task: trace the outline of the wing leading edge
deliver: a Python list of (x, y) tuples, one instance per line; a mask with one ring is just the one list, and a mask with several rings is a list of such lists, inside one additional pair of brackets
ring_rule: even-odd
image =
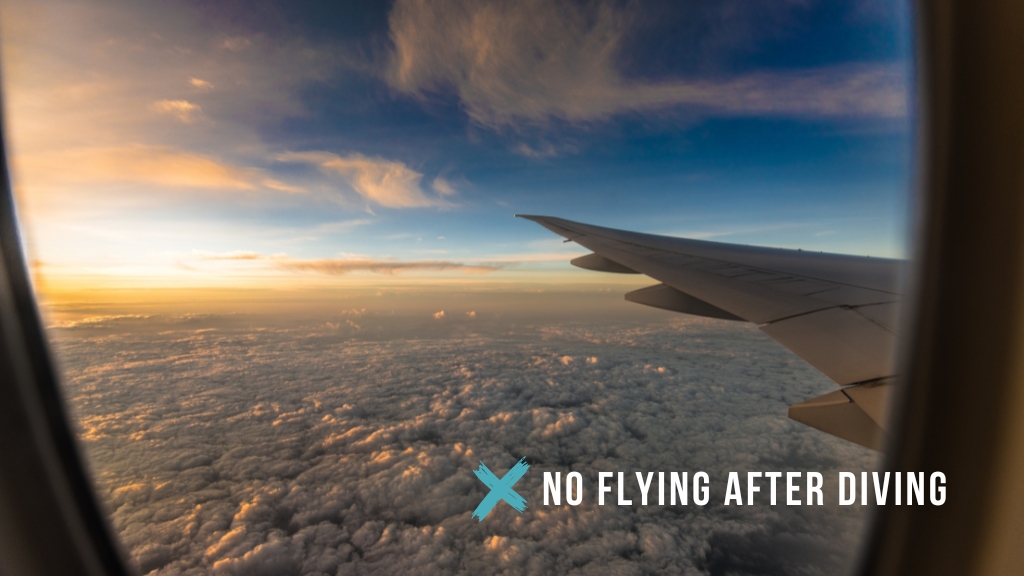
[(839, 390), (789, 407), (789, 418), (872, 449), (880, 449), (885, 439), (885, 414), (894, 374), (894, 351), (901, 294), (899, 288), (904, 262), (895, 260), (747, 246), (638, 233), (584, 224), (548, 216), (516, 215), (533, 221), (594, 252), (571, 262), (582, 268), (606, 272), (643, 274), (661, 283), (626, 294), (626, 300), (669, 310), (708, 317), (751, 322), (841, 386)]

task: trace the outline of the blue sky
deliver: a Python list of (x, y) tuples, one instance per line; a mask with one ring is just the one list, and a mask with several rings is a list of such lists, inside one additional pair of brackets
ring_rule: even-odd
[(8, 3), (3, 10), (5, 88), (16, 185), (41, 275), (188, 283), (259, 278), (383, 282), (399, 271), (403, 279), (476, 276), (514, 281), (542, 271), (568, 274), (568, 254), (579, 251), (532, 223), (511, 218), (514, 213), (548, 214), (614, 227), (732, 242), (884, 256), (903, 256), (911, 163), (910, 42), (906, 6), (896, 2), (611, 2), (403, 0), (393, 3), (168, 2), (145, 6), (51, 0), (41, 3)]

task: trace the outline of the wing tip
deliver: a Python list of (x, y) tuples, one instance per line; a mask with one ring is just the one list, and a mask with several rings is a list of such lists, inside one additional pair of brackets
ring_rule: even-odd
[(514, 214), (515, 217), (529, 220), (539, 224), (554, 233), (564, 237), (570, 239), (574, 236), (579, 236), (578, 232), (566, 226), (574, 223), (557, 217), (526, 214)]

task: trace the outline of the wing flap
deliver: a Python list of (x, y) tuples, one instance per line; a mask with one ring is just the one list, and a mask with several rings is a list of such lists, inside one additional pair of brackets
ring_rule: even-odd
[(785, 346), (840, 385), (847, 385), (887, 377), (893, 375), (895, 339), (895, 334), (851, 309), (843, 308), (831, 308), (824, 310), (762, 325), (761, 330)]
[(885, 432), (858, 404), (853, 402), (842, 390), (838, 390), (789, 407), (788, 414), (789, 418), (830, 434), (875, 450), (881, 450), (885, 442)]
[(632, 302), (663, 309), (694, 315), (736, 321), (743, 321), (743, 319), (728, 312), (664, 284), (659, 284), (630, 292), (625, 294), (625, 299)]
[(625, 274), (639, 274), (639, 273), (600, 255), (593, 253), (570, 260), (570, 264), (580, 268), (594, 271)]
[(881, 381), (871, 382), (843, 389), (847, 396), (861, 408), (875, 423), (884, 428), (888, 416), (887, 411), (889, 404), (889, 399), (893, 389), (893, 383), (891, 379)]
[(813, 298), (826, 302), (840, 305), (853, 306), (862, 306), (866, 305), (898, 302), (900, 298), (898, 295), (880, 291), (849, 286), (838, 285), (832, 289), (825, 292), (814, 294)]

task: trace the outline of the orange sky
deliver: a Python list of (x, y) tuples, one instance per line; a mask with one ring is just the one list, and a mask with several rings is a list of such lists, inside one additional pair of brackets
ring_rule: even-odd
[[(902, 63), (891, 55), (873, 62), (844, 61), (803, 70), (767, 70), (695, 80), (673, 72), (657, 80), (637, 80), (615, 66), (628, 20), (608, 8), (589, 20), (542, 1), (550, 29), (566, 28), (564, 42), (517, 33), (474, 69), (474, 80), (449, 94), (430, 93), (466, 54), (428, 51), (449, 17), (424, 5), (398, 3), (385, 28), (374, 32), (390, 42), (377, 54), (360, 44), (314, 41), (310, 35), (267, 33), (211, 23), (200, 9), (158, 4), (128, 7), (108, 2), (11, 0), (0, 5), (6, 131), (14, 188), (37, 286), (55, 302), (92, 292), (151, 289), (246, 289), (371, 288), (407, 285), (530, 289), (570, 282), (589, 289), (653, 283), (574, 270), (567, 261), (587, 252), (528, 222), (511, 220), (514, 212), (546, 213), (643, 231), (754, 244), (897, 256), (902, 247), (903, 171), (899, 149), (906, 118)], [(881, 166), (879, 180), (845, 180), (821, 194), (808, 182), (769, 181), (776, 164), (783, 175), (813, 173), (801, 148), (793, 152), (793, 168), (776, 159), (725, 185), (699, 159), (690, 159), (701, 118), (686, 113), (709, 109), (723, 118), (751, 117), (837, 123), (839, 133), (876, 135), (888, 149), (866, 139), (853, 155), (870, 167)], [(282, 126), (320, 121), (306, 96), (310, 87), (354, 85), (336, 96), (346, 105), (378, 107), (379, 122), (358, 129), (343, 123), (326, 137), (311, 128), (287, 142)], [(647, 139), (629, 143), (616, 121), (626, 115), (653, 138), (674, 138), (669, 155), (643, 164)], [(448, 151), (413, 139), (412, 132), (430, 122), (430, 131), (458, 135)], [(461, 23), (499, 36), (508, 32), (480, 15)], [(723, 174), (741, 173), (746, 159), (725, 148)], [(387, 125), (391, 105), (412, 109), (409, 124)], [(872, 175), (873, 171), (838, 163), (837, 172)], [(840, 157), (854, 147), (841, 137), (832, 143)], [(450, 98), (451, 117), (438, 105), (433, 98)], [(599, 170), (618, 162), (613, 182)], [(479, 40), (481, 30), (460, 30)], [(839, 180), (818, 174), (829, 187)], [(601, 156), (607, 147), (624, 153)]]

